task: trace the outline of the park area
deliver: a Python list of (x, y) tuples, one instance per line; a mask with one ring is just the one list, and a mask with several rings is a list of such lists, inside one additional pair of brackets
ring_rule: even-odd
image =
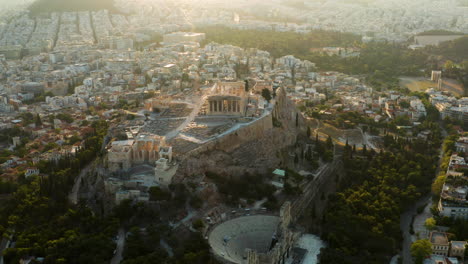
[[(400, 86), (408, 88), (411, 91), (423, 92), (430, 88), (437, 88), (437, 83), (433, 82), (426, 78), (422, 77), (400, 77)], [(463, 91), (464, 91), (463, 87), (461, 83), (455, 80), (451, 79), (443, 79), (442, 90), (451, 92), (455, 96), (463, 96)]]

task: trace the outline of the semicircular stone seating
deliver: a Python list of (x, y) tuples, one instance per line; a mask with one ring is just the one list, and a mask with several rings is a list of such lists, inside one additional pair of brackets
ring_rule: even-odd
[(214, 228), (209, 235), (209, 243), (215, 254), (233, 263), (242, 263), (246, 248), (254, 250), (260, 253), (264, 253), (268, 252), (272, 239), (276, 232), (280, 219), (278, 216), (255, 215), (253, 216), (244, 216), (227, 221)]

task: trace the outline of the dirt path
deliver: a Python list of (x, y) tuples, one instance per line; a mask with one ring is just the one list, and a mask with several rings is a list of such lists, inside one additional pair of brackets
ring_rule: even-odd
[(86, 166), (80, 173), (79, 175), (75, 180), (75, 182), (72, 188), (72, 190), (70, 194), (69, 195), (69, 199), (72, 204), (77, 204), (78, 202), (78, 195), (83, 177), (88, 173), (92, 166), (92, 164), (95, 162), (92, 162)]
[(125, 244), (125, 230), (121, 227), (118, 232), (118, 235), (119, 237), (116, 243), (117, 243), (117, 245), (114, 256), (111, 261), (110, 263), (113, 264), (118, 264), (122, 261), (123, 257), (123, 252)]

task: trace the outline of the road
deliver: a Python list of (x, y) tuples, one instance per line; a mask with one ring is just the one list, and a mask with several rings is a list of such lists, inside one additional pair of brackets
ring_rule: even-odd
[(173, 257), (174, 255), (173, 250), (167, 243), (164, 239), (161, 239), (160, 242), (160, 246), (168, 253), (169, 257)]
[(117, 240), (116, 245), (117, 243), (116, 252), (110, 263), (113, 264), (118, 264), (122, 261), (123, 257), (123, 252), (125, 244), (125, 232), (124, 228), (121, 227), (118, 232), (119, 239)]
[(400, 216), (400, 226), (403, 236), (402, 251), (400, 255), (402, 258), (404, 264), (413, 264), (413, 262), (410, 250), (412, 242), (412, 236), (410, 233), (410, 227), (412, 220), (413, 216), (417, 216), (417, 208), (422, 206), (426, 204), (431, 197), (431, 193), (421, 198), (408, 209)]
[[(0, 264), (2, 264), (4, 263), (3, 254), (2, 256), (3, 251), (10, 247), (11, 246), (10, 243), (13, 235), (9, 235), (11, 236), (8, 238), (2, 237), (0, 241)], [(8, 233), (13, 234), (14, 232), (14, 228), (12, 231), (11, 229), (9, 230), (10, 232)]]
[(3, 264), (4, 263), (3, 256), (2, 254), (5, 249), (6, 249), (8, 244), (9, 244), (9, 240), (8, 239), (3, 237), (0, 242), (0, 264)]
[(426, 206), (422, 212), (416, 216), (415, 217), (413, 223), (413, 229), (418, 239), (423, 239), (428, 237), (429, 233), (428, 229), (425, 227), (425, 223), (427, 219), (433, 217), (432, 212), (431, 214), (432, 200), (430, 197), (426, 202)]

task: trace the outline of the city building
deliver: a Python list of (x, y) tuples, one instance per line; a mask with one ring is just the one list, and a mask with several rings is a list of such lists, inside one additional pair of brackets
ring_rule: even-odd
[(443, 232), (442, 232), (435, 231), (431, 232), (429, 236), (429, 240), (432, 246), (432, 250), (433, 254), (443, 256), (448, 256), (449, 252), (450, 245), (447, 236), (447, 234)]

